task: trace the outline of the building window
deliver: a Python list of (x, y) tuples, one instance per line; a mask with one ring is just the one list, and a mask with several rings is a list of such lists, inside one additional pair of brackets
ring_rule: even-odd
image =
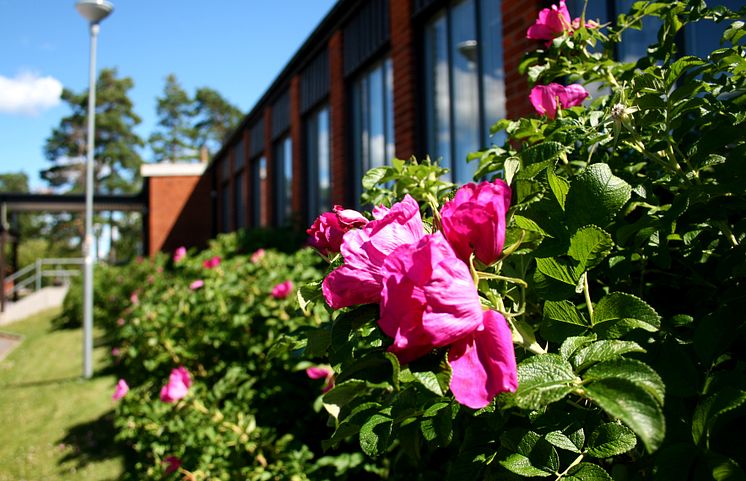
[(462, 184), (472, 180), (477, 167), (476, 162), (466, 163), (467, 154), (491, 143), (501, 143), (503, 139), (490, 139), (489, 127), (505, 115), (504, 69), (503, 64), (501, 2), (496, 0), (463, 0), (454, 3), (437, 14), (425, 27), (424, 40), (427, 147), (432, 158), (440, 159), (441, 165), (451, 169), (451, 179)]
[(309, 222), (321, 213), (331, 208), (331, 159), (330, 144), (329, 111), (328, 106), (323, 106), (309, 115), (305, 124), (305, 142), (308, 172), (308, 206)]
[(283, 226), (289, 224), (291, 220), (292, 210), (292, 142), (290, 136), (288, 135), (275, 142), (274, 151), (274, 159), (277, 170), (276, 181), (277, 182), (276, 189), (276, 221), (278, 226)]
[(354, 191), (356, 199), (361, 195), (361, 177), (370, 169), (388, 164), (394, 156), (393, 101), (393, 76), (391, 60), (387, 59), (378, 63), (360, 76), (354, 83), (352, 89), (352, 127)]
[(266, 160), (263, 155), (252, 162), (252, 187), (251, 191), (252, 199), (252, 214), (254, 227), (262, 227), (266, 225), (264, 218), (264, 214), (266, 210), (264, 203), (266, 196), (266, 179), (267, 175), (266, 168)]
[(229, 200), (229, 183), (223, 183), (221, 190), (221, 215), (220, 219), (221, 229), (222, 232), (229, 232), (230, 209)]
[(246, 210), (245, 206), (246, 202), (244, 190), (245, 182), (245, 174), (243, 170), (241, 170), (236, 175), (234, 179), (235, 217), (235, 223), (236, 229), (241, 229), (246, 227)]

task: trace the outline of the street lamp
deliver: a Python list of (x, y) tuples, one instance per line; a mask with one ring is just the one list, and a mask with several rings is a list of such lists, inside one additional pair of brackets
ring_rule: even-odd
[(113, 11), (113, 4), (105, 0), (81, 0), (76, 3), (76, 9), (90, 24), (90, 57), (89, 80), (88, 118), (85, 202), (85, 237), (83, 243), (84, 267), (84, 313), (83, 326), (84, 330), (83, 351), (83, 378), (91, 378), (93, 373), (92, 356), (93, 338), (93, 268), (92, 247), (93, 243), (92, 228), (94, 180), (94, 152), (96, 81), (96, 43), (99, 30), (99, 23)]

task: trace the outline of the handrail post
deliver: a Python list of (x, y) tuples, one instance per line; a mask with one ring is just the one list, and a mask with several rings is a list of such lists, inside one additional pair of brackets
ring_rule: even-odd
[(42, 260), (40, 259), (36, 259), (35, 264), (35, 292), (37, 292), (41, 290), (42, 282), (41, 270)]

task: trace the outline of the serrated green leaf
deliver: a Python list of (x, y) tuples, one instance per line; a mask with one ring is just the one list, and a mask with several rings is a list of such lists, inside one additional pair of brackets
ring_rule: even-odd
[(745, 405), (746, 403), (746, 391), (729, 387), (727, 387), (706, 398), (698, 404), (693, 416), (692, 423), (692, 436), (695, 444), (705, 443), (709, 443), (710, 430), (718, 418)]
[(453, 434), (451, 410), (449, 403), (435, 403), (437, 404), (427, 409), (422, 418), (420, 423), (420, 427), (423, 437), (429, 442), (433, 442), (436, 446), (441, 447), (447, 446), (451, 442)]
[(598, 458), (607, 458), (619, 455), (627, 452), (635, 447), (637, 443), (637, 439), (633, 431), (623, 425), (615, 423), (607, 423), (601, 425), (594, 430), (588, 440), (588, 444), (587, 451), (589, 455)]
[(547, 441), (554, 446), (558, 448), (577, 453), (580, 453), (580, 449), (576, 446), (574, 442), (560, 431), (552, 431), (544, 436)]
[(630, 352), (645, 352), (645, 350), (635, 342), (631, 341), (606, 340), (597, 341), (590, 345), (579, 349), (573, 357), (571, 361), (577, 370), (581, 370), (594, 363), (612, 360)]
[(603, 297), (595, 307), (592, 321), (594, 330), (604, 337), (617, 338), (634, 329), (642, 329), (652, 333), (660, 329), (660, 317), (654, 309), (638, 297), (627, 293), (615, 292)]
[(597, 335), (593, 334), (589, 336), (573, 336), (569, 337), (563, 341), (560, 347), (560, 354), (564, 360), (568, 360), (578, 349), (587, 345), (591, 343), (596, 340), (596, 336)]
[(567, 475), (561, 478), (566, 481), (613, 481), (613, 478), (601, 467), (597, 465), (589, 463), (580, 463), (577, 465), (570, 469)]
[(307, 309), (308, 305), (322, 298), (322, 292), (321, 287), (322, 281), (316, 281), (305, 284), (295, 292), (301, 309), (307, 313)]
[(577, 268), (578, 274), (591, 269), (601, 263), (605, 257), (609, 254), (613, 246), (613, 242), (610, 235), (602, 229), (596, 226), (588, 225), (576, 231), (571, 237), (568, 255), (580, 263)]
[(584, 382), (613, 378), (622, 378), (632, 382), (646, 390), (653, 396), (660, 405), (663, 405), (665, 394), (665, 385), (658, 373), (645, 363), (634, 359), (621, 358), (599, 363), (591, 367), (583, 373), (583, 378)]
[(689, 68), (703, 65), (706, 63), (697, 57), (693, 56), (683, 56), (671, 64), (665, 75), (665, 80), (666, 92), (670, 89), (682, 74)]
[(384, 453), (389, 445), (389, 439), (392, 433), (393, 421), (389, 416), (382, 414), (373, 414), (368, 420), (360, 429), (359, 435), (360, 445), (363, 451), (370, 456), (377, 456)]
[(364, 174), (362, 181), (362, 185), (365, 190), (371, 189), (377, 185), (387, 174), (389, 168), (384, 166), (385, 167), (376, 167), (369, 170)]
[(504, 161), (505, 176), (505, 180), (508, 185), (512, 185), (514, 177), (520, 168), (520, 159), (514, 157), (510, 157)]
[(587, 320), (579, 313), (572, 302), (565, 300), (561, 301), (546, 301), (544, 305), (544, 318), (552, 319), (558, 321), (585, 327), (589, 327)]
[(562, 177), (557, 176), (553, 169), (549, 168), (547, 171), (547, 179), (551, 190), (563, 210), (565, 209), (566, 199), (570, 186), (570, 184), (568, 180)]
[(322, 397), (325, 409), (335, 418), (339, 416), (340, 409), (357, 396), (363, 393), (366, 385), (364, 381), (352, 379), (338, 384)]
[(527, 409), (537, 409), (562, 398), (573, 390), (578, 380), (569, 363), (556, 354), (543, 354), (530, 357), (520, 363), (517, 368), (519, 385), (515, 395), (515, 401), (518, 406)]
[(587, 169), (573, 180), (568, 193), (566, 207), (570, 224), (576, 227), (580, 227), (591, 224), (603, 227), (609, 223), (630, 198), (632, 189), (630, 185), (619, 177), (614, 176), (607, 164), (599, 163), (590, 165)]
[(444, 396), (444, 392), (441, 388), (441, 386), (435, 373), (430, 371), (425, 371), (421, 372), (412, 372), (413, 377), (423, 386), (428, 390), (440, 397)]
[(537, 270), (546, 276), (572, 286), (576, 286), (579, 279), (575, 277), (574, 269), (554, 258), (547, 257), (549, 258), (536, 258)]
[(636, 433), (643, 442), (648, 452), (652, 453), (659, 447), (665, 436), (665, 420), (661, 408), (656, 400), (647, 390), (628, 380), (616, 378), (603, 379), (584, 385), (585, 395), (612, 417), (619, 419)]
[(541, 235), (551, 237), (551, 236), (534, 221), (526, 217), (517, 214), (512, 217), (518, 227), (527, 231), (534, 232), (541, 234)]
[(517, 474), (525, 476), (547, 476), (556, 472), (559, 467), (559, 456), (552, 445), (535, 432), (518, 429), (513, 429), (500, 436), (501, 445), (505, 448), (498, 453), (498, 462), (507, 469)]
[(551, 141), (547, 141), (539, 144), (533, 145), (522, 150), (520, 154), (525, 166), (531, 164), (549, 161), (553, 161), (558, 159), (565, 153), (566, 149), (564, 145), (558, 142)]

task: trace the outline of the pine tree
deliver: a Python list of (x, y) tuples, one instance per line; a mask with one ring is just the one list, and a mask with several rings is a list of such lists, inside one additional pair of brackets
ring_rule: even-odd
[(194, 103), (186, 91), (182, 88), (174, 74), (169, 74), (167, 78), (162, 97), (158, 97), (156, 110), (158, 118), (158, 130), (150, 136), (148, 141), (153, 153), (153, 161), (158, 162), (178, 162), (193, 161), (199, 159), (199, 150), (196, 144), (197, 134), (194, 125), (195, 116)]

